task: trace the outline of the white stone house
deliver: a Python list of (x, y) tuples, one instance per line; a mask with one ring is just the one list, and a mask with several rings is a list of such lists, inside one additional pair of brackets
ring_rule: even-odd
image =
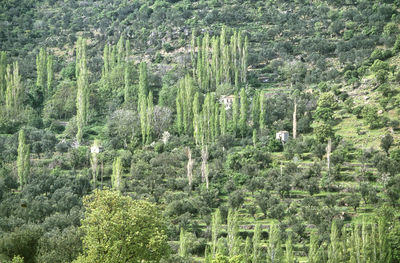
[(281, 142), (286, 143), (288, 141), (289, 137), (289, 132), (287, 131), (280, 131), (276, 133), (276, 140), (280, 140)]
[(92, 154), (94, 153), (98, 154), (97, 153), (103, 152), (103, 148), (102, 146), (94, 145), (90, 148)]
[(231, 108), (234, 100), (234, 95), (226, 95), (228, 96), (223, 96), (220, 98), (220, 102), (224, 104), (225, 105), (225, 109), (227, 110)]

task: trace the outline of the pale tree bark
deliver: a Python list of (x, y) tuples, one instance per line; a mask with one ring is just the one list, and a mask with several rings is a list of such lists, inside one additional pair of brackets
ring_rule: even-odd
[(297, 135), (297, 101), (295, 98), (294, 102), (294, 106), (293, 119), (293, 139), (296, 139)]
[(192, 158), (192, 152), (190, 148), (188, 147), (186, 147), (186, 152), (188, 159), (187, 167), (187, 171), (188, 183), (191, 190), (192, 185), (193, 175), (193, 164), (194, 162)]
[(203, 146), (201, 152), (202, 163), (201, 168), (202, 182), (205, 182), (206, 184), (206, 186), (207, 190), (209, 185), (208, 178), (208, 150), (207, 146)]
[[(94, 150), (91, 153), (91, 159), (90, 157), (92, 172), (93, 177), (92, 178), (93, 188), (97, 188), (96, 187), (98, 172), (98, 160), (97, 156), (98, 152)], [(97, 148), (99, 147), (98, 142), (96, 139), (93, 144), (91, 149), (94, 149), (96, 146)]]
[(332, 145), (332, 141), (330, 137), (328, 140), (328, 144), (326, 148), (327, 158), (327, 162), (328, 174), (330, 174), (331, 164), (331, 155)]

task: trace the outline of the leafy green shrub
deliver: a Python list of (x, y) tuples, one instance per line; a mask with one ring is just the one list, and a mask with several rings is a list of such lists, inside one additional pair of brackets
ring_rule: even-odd
[(362, 110), (361, 114), (367, 125), (368, 124), (370, 128), (371, 129), (375, 129), (383, 127), (384, 122), (383, 124), (382, 117), (381, 119), (378, 115), (378, 108), (374, 105), (366, 105)]

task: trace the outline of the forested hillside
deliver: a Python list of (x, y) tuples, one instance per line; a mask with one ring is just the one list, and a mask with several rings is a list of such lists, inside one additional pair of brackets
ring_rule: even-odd
[(396, 0), (316, 1), (252, 0), (155, 0), (72, 1), (68, 0), (2, 0), (0, 7), (0, 262), (208, 262), (285, 263), (304, 262), (400, 262), (400, 136), (400, 91), (400, 2)]

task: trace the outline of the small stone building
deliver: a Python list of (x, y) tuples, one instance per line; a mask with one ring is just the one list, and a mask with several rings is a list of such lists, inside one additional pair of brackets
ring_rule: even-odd
[(227, 110), (231, 108), (234, 100), (234, 95), (226, 95), (228, 96), (223, 96), (220, 98), (220, 102), (224, 104), (225, 105), (225, 109)]
[(95, 145), (91, 146), (90, 150), (92, 154), (94, 153), (98, 154), (97, 153), (103, 152), (103, 147), (98, 145)]
[(282, 141), (280, 142), (286, 143), (288, 141), (289, 137), (289, 132), (287, 131), (280, 131), (276, 133), (276, 139)]

